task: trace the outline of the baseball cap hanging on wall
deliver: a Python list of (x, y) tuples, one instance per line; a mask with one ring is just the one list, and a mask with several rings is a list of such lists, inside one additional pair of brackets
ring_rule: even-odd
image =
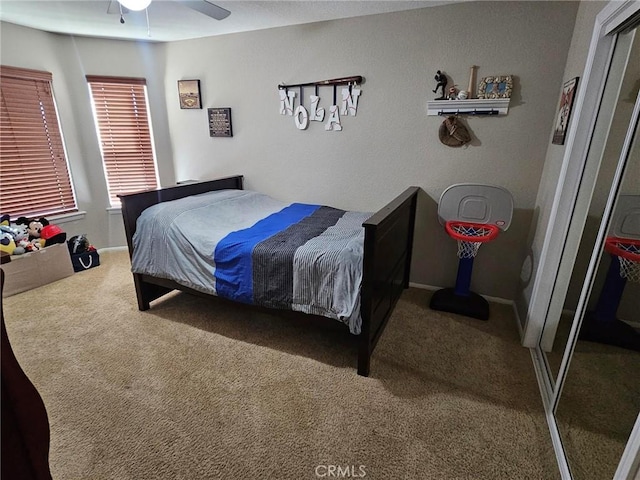
[(445, 145), (452, 147), (459, 147), (471, 142), (471, 136), (467, 128), (458, 116), (451, 115), (444, 120), (439, 129), (439, 140)]

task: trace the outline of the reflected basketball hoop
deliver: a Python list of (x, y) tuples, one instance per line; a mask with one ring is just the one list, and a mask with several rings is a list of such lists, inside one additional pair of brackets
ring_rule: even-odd
[(580, 339), (619, 347), (636, 351), (640, 351), (640, 333), (632, 325), (617, 317), (617, 312), (622, 300), (627, 282), (640, 282), (640, 195), (625, 194), (618, 197), (616, 208), (611, 221), (610, 229), (604, 243), (604, 250), (611, 255), (611, 261), (609, 266), (594, 309), (586, 313), (579, 332)]
[(640, 283), (640, 240), (627, 238), (613, 237), (607, 237), (605, 244), (605, 250), (609, 253), (617, 257), (619, 265), (619, 271), (620, 277), (624, 278), (628, 281)]

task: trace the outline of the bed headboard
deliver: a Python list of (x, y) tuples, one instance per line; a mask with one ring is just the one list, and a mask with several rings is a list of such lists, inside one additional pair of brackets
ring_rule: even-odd
[(121, 201), (125, 232), (130, 255), (132, 254), (132, 239), (136, 229), (136, 222), (142, 211), (151, 206), (159, 203), (217, 190), (232, 189), (243, 189), (243, 175), (237, 175), (213, 180), (186, 184), (160, 189), (152, 190), (129, 194), (118, 195)]

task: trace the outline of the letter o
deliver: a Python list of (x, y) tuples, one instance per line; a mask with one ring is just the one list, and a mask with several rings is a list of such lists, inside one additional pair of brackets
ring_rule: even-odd
[[(297, 129), (303, 130), (308, 127), (309, 119), (308, 113), (304, 106), (300, 105), (296, 108), (294, 114), (294, 118), (295, 124)], [(300, 120), (300, 115), (302, 115), (302, 120)]]

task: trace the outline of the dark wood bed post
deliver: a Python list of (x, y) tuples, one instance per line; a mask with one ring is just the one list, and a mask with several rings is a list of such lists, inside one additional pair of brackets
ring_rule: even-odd
[(403, 290), (408, 288), (411, 264), (417, 202), (418, 187), (410, 187), (390, 203), (363, 223), (365, 230), (363, 270), (363, 279), (361, 291), (361, 305), (362, 329), (359, 342), (358, 363), (358, 375), (368, 376), (370, 371), (370, 357)]

